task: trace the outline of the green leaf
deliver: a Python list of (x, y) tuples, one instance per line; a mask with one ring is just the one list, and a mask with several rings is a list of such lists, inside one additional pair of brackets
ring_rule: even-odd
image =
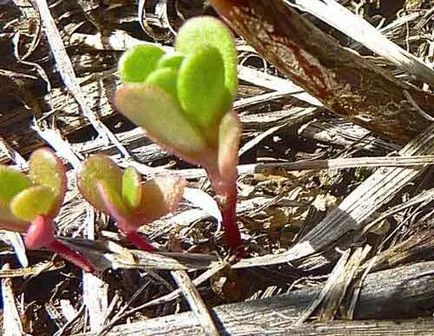
[(12, 168), (0, 164), (0, 229), (4, 229), (12, 231), (23, 232), (27, 229), (28, 223), (19, 219), (11, 212), (10, 203), (14, 196), (15, 196), (22, 191), (31, 186), (31, 180), (24, 174)]
[(142, 194), (141, 182), (142, 182), (141, 176), (138, 172), (134, 167), (129, 167), (123, 172), (122, 183), (122, 199), (127, 205), (130, 209), (135, 209), (140, 205)]
[(232, 99), (235, 97), (237, 90), (237, 56), (233, 36), (230, 30), (221, 22), (217, 19), (207, 16), (193, 18), (187, 21), (181, 28), (178, 33), (175, 46), (176, 50), (186, 55), (194, 54), (197, 49), (205, 45), (209, 45), (217, 48), (220, 52), (224, 61), (225, 75), (225, 85)]
[(147, 78), (146, 83), (150, 85), (156, 85), (172, 97), (176, 102), (178, 101), (177, 92), (177, 73), (175, 69), (169, 68), (161, 68), (163, 69), (158, 69), (151, 73)]
[(107, 181), (102, 180), (97, 182), (97, 190), (99, 194), (101, 199), (103, 202), (108, 214), (118, 221), (123, 222), (129, 222), (129, 212), (120, 195), (111, 184)]
[(28, 177), (22, 173), (12, 168), (0, 164), (0, 204), (8, 204), (16, 194), (29, 187), (32, 183)]
[(146, 84), (131, 84), (120, 87), (117, 91), (115, 97), (115, 103), (119, 111), (136, 124), (144, 128), (148, 136), (165, 148), (186, 160), (195, 163), (201, 162), (203, 158), (206, 158), (209, 151), (207, 144), (204, 138), (182, 113), (178, 104), (166, 93), (160, 88)]
[(38, 215), (43, 215), (50, 216), (53, 207), (56, 203), (56, 198), (52, 191), (48, 187), (41, 185), (32, 186), (22, 191), (15, 196), (12, 200), (10, 205), (12, 213), (18, 218), (27, 221), (31, 221)]
[(119, 70), (120, 78), (123, 83), (144, 82), (148, 76), (156, 67), (159, 60), (165, 53), (161, 48), (150, 44), (141, 44), (133, 47), (123, 54), (119, 62)]
[(224, 67), (223, 60), (220, 53), (217, 48), (210, 46), (205, 46), (196, 48), (196, 52), (187, 56), (179, 69), (178, 86), (178, 97), (181, 105), (187, 116), (192, 122), (201, 127), (208, 127), (216, 123), (226, 111), (222, 109), (225, 97), (224, 74)]
[(178, 205), (182, 197), (184, 189), (187, 183), (186, 180), (179, 176), (173, 175), (167, 175), (163, 176), (158, 176), (151, 180), (145, 182), (142, 186), (142, 195), (141, 204), (137, 209), (134, 215), (134, 217), (138, 219), (136, 222), (139, 226), (153, 221), (173, 211)]
[(52, 209), (56, 214), (59, 209), (63, 200), (66, 190), (67, 180), (64, 165), (51, 149), (42, 148), (35, 151), (31, 156), (29, 162), (29, 176), (33, 183), (48, 187), (56, 198), (56, 206)]
[(101, 154), (97, 154), (89, 157), (83, 162), (77, 173), (77, 177), (78, 187), (81, 193), (86, 200), (97, 209), (102, 212), (109, 213), (105, 203), (97, 189), (97, 182), (102, 181), (108, 184), (121, 198), (122, 182), (122, 171), (108, 156)]
[(157, 64), (157, 68), (170, 68), (176, 70), (178, 70), (182, 63), (184, 59), (184, 55), (180, 53), (176, 52), (175, 53), (167, 54), (163, 55), (159, 60)]

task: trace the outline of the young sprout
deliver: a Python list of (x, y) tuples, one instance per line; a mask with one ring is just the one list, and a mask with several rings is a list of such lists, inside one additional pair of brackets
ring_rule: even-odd
[(229, 247), (234, 249), (240, 246), (241, 240), (236, 218), (236, 189), (238, 150), (241, 128), (238, 116), (232, 110), (232, 105), (237, 89), (237, 58), (233, 37), (229, 29), (217, 19), (210, 17), (198, 17), (190, 20), (183, 25), (178, 33), (175, 45), (176, 53), (166, 55), (163, 50), (153, 45), (139, 45), (127, 51), (122, 57), (119, 64), (120, 76), (123, 84), (116, 92), (115, 103), (120, 112), (131, 120), (145, 129), (147, 135), (166, 149), (191, 163), (202, 165), (206, 170), (217, 195), (223, 219), (223, 225)]
[(57, 215), (63, 202), (66, 189), (66, 174), (63, 164), (53, 152), (45, 147), (36, 151), (31, 155), (29, 163), (29, 172), (28, 176), (12, 168), (5, 166), (0, 166), (0, 228), (26, 234), (24, 241), (26, 246), (31, 249), (36, 249), (44, 247), (51, 251), (60, 255), (86, 271), (93, 272), (94, 268), (92, 264), (80, 254), (57, 240), (54, 234), (54, 219)]
[(98, 210), (109, 215), (116, 220), (119, 230), (137, 247), (145, 251), (154, 251), (155, 247), (145, 238), (137, 233), (138, 228), (155, 220), (174, 210), (177, 206), (182, 196), (186, 182), (182, 177), (172, 175), (158, 176), (151, 180), (142, 183), (141, 176), (134, 167), (130, 167), (123, 171), (107, 156), (102, 154), (97, 154), (91, 156), (84, 161), (77, 174), (78, 187), (84, 198)]

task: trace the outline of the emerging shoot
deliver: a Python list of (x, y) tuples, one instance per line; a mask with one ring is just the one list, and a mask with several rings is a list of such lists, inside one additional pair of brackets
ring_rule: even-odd
[(57, 215), (63, 202), (66, 190), (66, 175), (64, 167), (59, 158), (50, 150), (46, 148), (37, 150), (31, 155), (29, 163), (29, 172), (28, 176), (12, 168), (5, 166), (0, 166), (0, 228), (26, 234), (24, 241), (28, 248), (33, 249), (44, 247), (68, 260), (86, 271), (93, 272), (94, 268), (92, 264), (80, 254), (57, 240), (54, 234), (54, 219)]
[(143, 236), (137, 233), (138, 228), (155, 220), (174, 210), (178, 205), (183, 193), (186, 182), (183, 178), (170, 175), (158, 176), (151, 180), (142, 183), (141, 176), (134, 167), (130, 167), (123, 171), (107, 156), (102, 154), (97, 154), (91, 156), (84, 161), (78, 172), (77, 180), (80, 192), (87, 201), (98, 210), (109, 215), (116, 220), (118, 228), (132, 244), (145, 251), (154, 251), (155, 247)]
[(192, 19), (185, 23), (178, 33), (175, 46), (176, 52), (172, 54), (165, 54), (163, 50), (148, 44), (136, 46), (125, 53), (119, 63), (120, 77), (124, 85), (116, 91), (115, 102), (119, 110), (132, 121), (145, 129), (147, 135), (166, 149), (191, 163), (201, 165), (206, 169), (218, 198), (223, 219), (223, 223), (229, 247), (235, 249), (241, 244), (241, 240), (236, 218), (236, 188), (238, 151), (241, 128), (237, 114), (232, 111), (232, 105), (237, 89), (237, 57), (232, 32), (222, 23), (213, 17), (200, 17)]

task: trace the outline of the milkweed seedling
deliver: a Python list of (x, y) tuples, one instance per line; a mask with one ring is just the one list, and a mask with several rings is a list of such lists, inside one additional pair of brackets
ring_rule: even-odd
[(155, 247), (145, 238), (137, 233), (138, 228), (155, 220), (174, 210), (178, 205), (187, 181), (178, 176), (170, 175), (158, 176), (151, 180), (142, 183), (141, 176), (134, 167), (130, 167), (123, 171), (107, 156), (102, 154), (97, 154), (89, 157), (82, 164), (77, 174), (78, 187), (84, 198), (98, 210), (109, 215), (116, 220), (117, 228), (136, 246), (145, 251), (154, 251)]
[(177, 36), (175, 46), (176, 52), (168, 55), (160, 48), (150, 44), (139, 45), (127, 51), (122, 57), (119, 64), (119, 72), (123, 85), (116, 91), (115, 102), (118, 109), (133, 122), (144, 128), (148, 136), (172, 153), (189, 162), (203, 166), (207, 172), (217, 196), (223, 219), (223, 225), (229, 247), (233, 249), (239, 247), (241, 240), (236, 220), (236, 188), (238, 151), (241, 128), (238, 116), (232, 110), (232, 105), (237, 89), (237, 58), (232, 32), (222, 23), (213, 17), (199, 17), (187, 21), (181, 28)]
[(66, 175), (64, 167), (59, 158), (50, 150), (46, 148), (36, 150), (31, 156), (29, 163), (29, 173), (26, 175), (10, 167), (0, 165), (0, 228), (25, 234), (24, 242), (28, 248), (33, 249), (44, 247), (51, 251), (60, 255), (86, 271), (93, 272), (95, 267), (83, 256), (57, 240), (54, 234), (54, 220), (58, 213), (63, 202), (66, 191)]

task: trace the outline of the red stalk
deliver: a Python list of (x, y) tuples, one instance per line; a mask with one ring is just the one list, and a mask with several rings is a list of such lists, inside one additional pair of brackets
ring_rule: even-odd
[(127, 219), (118, 218), (117, 226), (120, 231), (124, 234), (128, 241), (129, 241), (138, 248), (146, 252), (152, 252), (157, 250), (148, 240), (147, 238), (141, 235), (137, 231), (138, 225), (134, 225)]
[(70, 248), (57, 240), (53, 240), (52, 242), (47, 245), (47, 249), (59, 255), (82, 269), (87, 272), (95, 273), (95, 269), (93, 265), (82, 255), (76, 251)]
[(53, 219), (50, 217), (38, 215), (31, 223), (27, 231), (25, 242), (26, 246), (31, 249), (36, 249), (44, 247), (53, 252), (60, 255), (60, 256), (86, 271), (94, 273), (96, 268), (81, 254), (65, 245), (56, 239), (54, 235), (53, 223)]
[(142, 236), (135, 231), (130, 231), (132, 232), (125, 233), (126, 238), (133, 244), (138, 248), (146, 252), (152, 252), (156, 251), (156, 249), (151, 243), (147, 241), (147, 239)]
[(224, 195), (221, 199), (219, 203), (220, 209), (222, 214), (223, 226), (225, 231), (226, 237), (227, 242), (229, 247), (233, 250), (237, 249), (241, 244), (241, 237), (239, 229), (237, 223), (236, 206), (237, 200), (237, 189), (235, 183), (231, 183), (231, 184), (227, 186), (226, 191)]
[[(233, 176), (225, 182), (219, 173), (214, 173), (208, 170), (208, 175), (210, 178), (213, 188), (218, 196), (218, 203), (222, 216), (222, 223), (225, 233), (227, 243), (230, 249), (235, 250), (239, 248), (241, 244), (241, 236), (237, 222), (236, 208), (237, 200), (237, 191), (236, 180), (237, 172), (235, 168)], [(241, 249), (236, 253), (241, 256), (244, 254), (243, 249)]]

